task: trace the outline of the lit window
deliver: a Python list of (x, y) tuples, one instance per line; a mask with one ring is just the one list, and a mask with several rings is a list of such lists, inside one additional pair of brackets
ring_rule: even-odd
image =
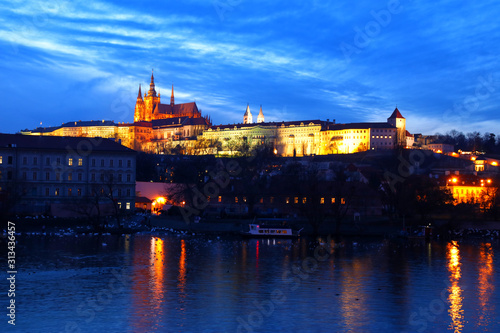
[(59, 188), (56, 188), (55, 191), (55, 196), (59, 196)]
[(345, 199), (343, 198), (341, 198), (341, 204), (345, 204)]
[(68, 196), (71, 196), (72, 194), (72, 190), (70, 187), (68, 190)]
[(3, 158), (4, 157), (0, 156), (0, 164), (4, 163), (3, 162)]
[(304, 196), (302, 199), (302, 204), (305, 204), (307, 200), (306, 196), (305, 198)]
[(83, 165), (83, 161), (82, 158), (79, 158), (78, 161), (78, 166), (82, 166)]
[(289, 201), (289, 197), (286, 197), (286, 201), (285, 199), (286, 204), (289, 204), (290, 200)]
[(126, 202), (126, 209), (129, 210), (130, 210), (130, 202)]
[(207, 196), (207, 202), (210, 202), (210, 196)]
[(298, 197), (294, 197), (294, 203), (297, 204), (298, 204)]
[(238, 203), (238, 197), (235, 197), (235, 203)]
[(81, 196), (82, 192), (82, 191), (79, 187), (77, 190), (77, 195), (80, 196)]
[(72, 166), (73, 164), (73, 160), (74, 159), (70, 158), (68, 160), (68, 166)]
[(220, 196), (218, 196), (218, 202), (220, 203), (222, 201), (222, 197)]
[(120, 208), (121, 210), (122, 206), (121, 202), (119, 202), (117, 203), (119, 210)]
[(325, 201), (323, 197), (321, 198), (320, 199), (320, 204), (324, 204)]
[(331, 203), (334, 204), (335, 203), (335, 199), (333, 196), (331, 199)]
[(247, 201), (246, 197), (243, 197), (243, 201), (246, 202)]

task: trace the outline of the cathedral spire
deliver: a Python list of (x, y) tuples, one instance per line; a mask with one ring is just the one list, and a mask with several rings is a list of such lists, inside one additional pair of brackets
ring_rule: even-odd
[(156, 97), (156, 94), (154, 81), (153, 70), (152, 71), (151, 79), (150, 88), (148, 92), (148, 96), (152, 96)]
[(137, 99), (139, 100), (139, 99), (143, 100), (142, 99), (141, 84), (139, 87), (138, 95)]
[(170, 103), (171, 106), (174, 106), (174, 87), (172, 83), (172, 89)]

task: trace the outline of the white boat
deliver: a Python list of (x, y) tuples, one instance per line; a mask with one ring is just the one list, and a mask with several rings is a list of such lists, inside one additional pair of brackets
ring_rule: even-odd
[(274, 237), (278, 238), (287, 237), (298, 237), (302, 229), (295, 231), (289, 227), (277, 226), (278, 227), (270, 226), (264, 226), (257, 224), (249, 224), (249, 230), (241, 233), (245, 236), (258, 237)]

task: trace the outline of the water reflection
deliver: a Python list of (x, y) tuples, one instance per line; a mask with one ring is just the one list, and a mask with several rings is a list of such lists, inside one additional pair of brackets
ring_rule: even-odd
[(493, 306), (490, 301), (490, 298), (495, 288), (493, 282), (493, 272), (494, 274), (493, 260), (494, 256), (492, 247), (490, 243), (482, 243), (480, 247), (479, 258), (479, 276), (478, 280), (479, 284), (478, 288), (479, 294), (479, 309), (480, 313), (479, 315), (478, 326), (488, 327), (491, 319), (486, 315), (491, 312)]
[(181, 240), (181, 251), (179, 261), (179, 266), (178, 283), (177, 287), (179, 291), (180, 302), (182, 303), (184, 298), (186, 297), (185, 289), (186, 285), (186, 275), (187, 271), (186, 266), (186, 247), (185, 240)]
[(460, 250), (458, 244), (454, 241), (447, 244), (447, 250), (448, 270), (450, 274), (450, 285), (448, 289), (449, 294), (448, 299), (450, 306), (448, 312), (452, 321), (448, 327), (456, 332), (461, 332), (464, 326), (463, 301), (463, 291), (459, 284), (461, 276)]

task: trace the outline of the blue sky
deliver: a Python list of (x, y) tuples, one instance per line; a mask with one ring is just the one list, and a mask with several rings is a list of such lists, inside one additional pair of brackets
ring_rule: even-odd
[(499, 27), (500, 5), (497, 1), (455, 1), (439, 0), (431, 2), (413, 0), (389, 1), (253, 1), (237, 0), (195, 1), (106, 1), (54, 0), (49, 2), (22, 0), (9, 0), (0, 2), (0, 87), (1, 95), (0, 132), (13, 133), (26, 128), (32, 129), (38, 126), (56, 126), (67, 121), (101, 119), (129, 122), (133, 120), (133, 112), (139, 83), (147, 90), (152, 67), (163, 102), (168, 103), (171, 84), (175, 85), (176, 103), (196, 101), (203, 114), (209, 114), (215, 124), (241, 122), (247, 103), (256, 116), (261, 104), (267, 121), (318, 119), (334, 119), (339, 123), (366, 121), (385, 121), (396, 106), (407, 119), (407, 128), (413, 133), (432, 134), (452, 130), (490, 132), (500, 135), (500, 31)]

